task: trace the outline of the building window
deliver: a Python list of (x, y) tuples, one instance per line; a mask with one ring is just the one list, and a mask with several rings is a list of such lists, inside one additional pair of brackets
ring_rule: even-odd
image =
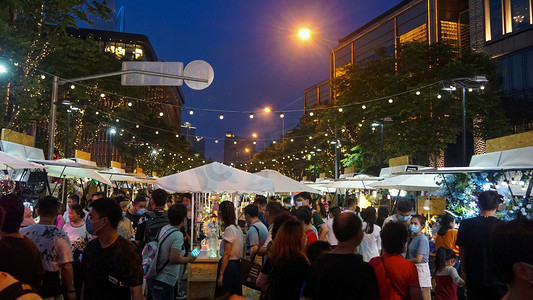
[(440, 22), (441, 30), (440, 38), (445, 41), (452, 42), (457, 42), (458, 40), (458, 24), (455, 22), (453, 22), (441, 20)]
[(413, 41), (417, 41), (422, 42), (427, 41), (427, 28), (426, 24), (424, 24), (400, 36), (400, 42), (401, 44)]
[(528, 28), (531, 23), (530, 16), (530, 0), (512, 0), (511, 3), (512, 27), (512, 31), (518, 31), (523, 29)]
[(494, 40), (499, 38), (508, 33), (520, 31), (531, 27), (532, 22), (531, 17), (531, 0), (485, 0), (485, 23), (486, 41)]

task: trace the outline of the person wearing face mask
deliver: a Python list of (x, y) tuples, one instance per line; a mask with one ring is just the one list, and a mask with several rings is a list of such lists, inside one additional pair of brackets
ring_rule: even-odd
[(143, 194), (139, 194), (134, 200), (132, 206), (126, 211), (126, 215), (125, 217), (127, 218), (131, 221), (134, 231), (137, 227), (138, 223), (141, 216), (146, 213), (147, 197), (147, 195)]
[(127, 199), (122, 196), (117, 196), (114, 200), (118, 203), (121, 209), (122, 213), (122, 217), (119, 223), (117, 228), (117, 232), (118, 234), (126, 239), (130, 240), (134, 234), (135, 233), (133, 228), (132, 223), (129, 219), (125, 217), (127, 211), (128, 201)]
[(426, 219), (423, 215), (416, 215), (412, 216), (409, 228), (412, 237), (407, 250), (407, 259), (415, 264), (418, 272), (418, 276), (423, 300), (431, 300), (431, 276), (429, 266), (429, 242), (427, 238), (423, 233), (424, 227), (425, 229)]
[(143, 273), (141, 261), (141, 257), (134, 244), (118, 235), (116, 229), (122, 217), (120, 206), (111, 198), (102, 198), (93, 202), (88, 218), (93, 224), (88, 230), (95, 238), (88, 243), (83, 253), (82, 265), (83, 283), (82, 294), (84, 299), (130, 299), (139, 300), (143, 299), (142, 291)]
[(391, 221), (400, 221), (407, 226), (410, 224), (411, 215), (413, 208), (411, 203), (407, 200), (403, 200), (398, 202), (397, 207), (397, 213), (386, 218), (383, 223), (383, 227), (386, 224)]

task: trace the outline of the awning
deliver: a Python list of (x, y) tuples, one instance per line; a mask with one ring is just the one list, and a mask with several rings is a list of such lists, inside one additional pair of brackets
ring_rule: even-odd
[(375, 188), (392, 189), (396, 189), (410, 191), (434, 191), (440, 188), (436, 183), (435, 179), (436, 175), (424, 174), (405, 174), (387, 178), (382, 181), (375, 182), (369, 185)]
[(268, 169), (265, 169), (261, 171), (253, 174), (273, 180), (274, 184), (274, 191), (277, 193), (303, 192), (320, 193), (320, 191), (314, 188), (307, 185), (303, 184), (284, 175), (277, 171)]
[(114, 184), (110, 180), (98, 173), (98, 168), (91, 167), (82, 165), (68, 159), (61, 159), (59, 160), (30, 160), (33, 162), (41, 164), (47, 167), (47, 172), (49, 176), (64, 178), (90, 178), (111, 186)]
[(136, 183), (155, 184), (156, 182), (156, 178), (148, 177), (140, 177), (135, 174), (125, 173), (116, 172), (104, 171), (98, 171), (99, 174), (105, 177), (112, 182), (117, 182)]
[(29, 162), (24, 159), (19, 158), (4, 152), (0, 151), (0, 168), (5, 170), (6, 169), (10, 168), (11, 169), (44, 169), (47, 168), (41, 165)]

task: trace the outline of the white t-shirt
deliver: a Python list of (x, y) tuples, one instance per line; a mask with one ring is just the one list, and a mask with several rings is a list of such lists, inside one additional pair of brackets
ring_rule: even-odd
[(67, 234), (69, 239), (71, 243), (71, 248), (73, 253), (73, 257), (75, 260), (79, 260), (82, 253), (85, 248), (86, 244), (90, 241), (91, 237), (86, 228), (86, 224), (85, 223), (79, 226), (74, 226), (71, 222), (67, 222), (63, 228), (63, 231)]
[(264, 244), (263, 247), (268, 247), (268, 245), (272, 240), (272, 231), (273, 225), (270, 225), (268, 229), (267, 239), (266, 239)]
[(333, 220), (335, 220), (331, 218), (325, 221), (325, 222), (328, 229), (327, 238), (328, 238), (328, 242), (333, 246), (334, 246), (338, 245), (338, 241), (334, 234), (333, 229)]
[(71, 244), (69, 238), (65, 232), (54, 225), (47, 225), (35, 224), (20, 230), (20, 233), (33, 241), (37, 247), (40, 253), (43, 266), (45, 271), (57, 272), (63, 264), (68, 263), (73, 261), (73, 255), (71, 249)]
[(362, 240), (359, 246), (359, 252), (362, 256), (364, 261), (367, 262), (371, 259), (380, 255), (379, 251), (381, 250), (381, 242), (380, 233), (381, 229), (378, 225), (374, 224), (373, 232), (369, 234), (364, 230), (367, 228), (367, 223), (364, 221), (362, 226), (364, 235)]
[(223, 242), (221, 243), (220, 250), (220, 255), (222, 256), (224, 255), (225, 241), (232, 243), (232, 249), (231, 254), (229, 260), (237, 260), (242, 258), (243, 248), (243, 233), (241, 228), (232, 224), (224, 229)]

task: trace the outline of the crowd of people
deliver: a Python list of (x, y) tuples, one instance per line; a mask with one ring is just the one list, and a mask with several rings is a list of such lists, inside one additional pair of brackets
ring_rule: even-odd
[[(470, 299), (533, 299), (533, 221), (525, 218), (503, 223), (494, 216), (500, 205), (499, 195), (494, 192), (483, 192), (478, 197), (479, 217), (462, 220), (458, 229), (451, 215), (440, 216), (435, 236), (426, 228), (427, 218), (413, 211), (412, 202), (403, 200), (398, 202), (394, 214), (389, 215), (385, 207), (360, 209), (353, 198), (346, 198), (343, 208), (329, 205), (313, 199), (311, 194), (305, 192), (295, 195), (295, 207), (277, 199), (257, 196), (254, 202), (242, 208), (243, 227), (233, 202), (222, 201), (215, 212), (221, 225), (220, 257), (216, 273), (215, 299), (239, 299), (243, 292), (242, 277), (244, 259), (262, 265), (255, 284), (261, 292), (261, 299)], [(185, 194), (177, 198), (158, 188), (149, 195), (140, 194), (131, 202), (123, 194), (110, 198), (97, 191), (84, 207), (78, 195), (69, 195), (65, 212), (59, 213), (60, 201), (52, 195), (39, 199), (35, 208), (39, 220), (36, 224), (18, 196), (11, 194), (0, 197), (0, 299), (174, 299), (183, 296), (182, 277), (188, 264), (197, 259), (187, 251), (191, 244), (191, 195)]]

